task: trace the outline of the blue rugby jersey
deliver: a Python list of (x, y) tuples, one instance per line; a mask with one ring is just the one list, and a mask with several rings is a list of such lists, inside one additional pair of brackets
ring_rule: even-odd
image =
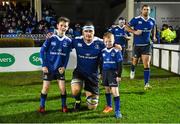
[(66, 36), (61, 37), (57, 35), (52, 35), (50, 38), (45, 41), (41, 48), (40, 52), (40, 56), (42, 63), (42, 67), (47, 67), (49, 71), (49, 72), (54, 73), (58, 73), (58, 68), (60, 67), (64, 67), (66, 68), (69, 58), (69, 56), (71, 49), (72, 42), (71, 39)]
[(125, 27), (123, 26), (124, 27), (117, 26), (115, 27), (113, 27), (109, 29), (109, 33), (110, 31), (114, 36), (115, 40), (115, 44), (119, 44), (123, 47), (125, 47), (127, 41), (125, 37), (126, 36), (130, 36), (129, 32), (125, 31)]
[(111, 49), (104, 48), (102, 51), (102, 62), (103, 60), (102, 70), (113, 70), (117, 71), (118, 69), (118, 62), (124, 61), (123, 60), (123, 59), (121, 51), (114, 48), (109, 48)]
[(156, 24), (154, 19), (150, 17), (146, 20), (141, 16), (136, 16), (138, 17), (134, 17), (129, 23), (130, 26), (134, 27), (134, 30), (142, 30), (142, 34), (140, 35), (134, 35), (134, 45), (136, 46), (140, 45), (138, 46), (142, 46), (145, 45), (150, 44), (150, 38), (151, 32), (155, 26)]
[(85, 43), (83, 37), (77, 37), (73, 40), (72, 45), (74, 49), (75, 47), (77, 58), (77, 64), (76, 69), (80, 72), (86, 76), (88, 76), (93, 77), (93, 76), (97, 77), (98, 75), (98, 66), (100, 62), (101, 52), (105, 47), (104, 43), (103, 43), (102, 39), (98, 38), (99, 37), (94, 37), (92, 42), (89, 44)]

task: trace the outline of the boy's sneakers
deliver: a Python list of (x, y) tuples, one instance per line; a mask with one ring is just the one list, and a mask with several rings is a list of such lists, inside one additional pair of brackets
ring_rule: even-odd
[(104, 110), (103, 109), (103, 113), (108, 113), (113, 111), (113, 108), (109, 106), (106, 106)]
[(135, 71), (131, 71), (130, 74), (130, 79), (134, 79), (135, 75)]
[(39, 113), (45, 113), (45, 108), (44, 107), (40, 107), (38, 110)]
[(122, 115), (120, 111), (115, 111), (115, 118), (122, 118)]
[(150, 84), (148, 83), (144, 86), (144, 90), (147, 90), (152, 89), (152, 86), (148, 85)]
[(63, 106), (65, 107), (62, 107), (62, 112), (67, 113), (68, 111), (68, 110), (67, 106)]
[(80, 107), (81, 101), (75, 101), (74, 108), (74, 110), (75, 112), (80, 110)]

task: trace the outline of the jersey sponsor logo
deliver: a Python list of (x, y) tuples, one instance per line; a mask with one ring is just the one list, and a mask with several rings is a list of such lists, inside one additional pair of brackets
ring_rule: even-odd
[(145, 29), (141, 31), (144, 32), (151, 32), (151, 30), (146, 29), (148, 28), (143, 28)]
[(142, 21), (138, 21), (138, 24), (142, 24)]
[(120, 34), (117, 34), (114, 36), (119, 37), (124, 36)]
[(56, 46), (56, 42), (51, 42), (51, 44), (52, 46)]
[(91, 55), (88, 53), (84, 55), (89, 56)]
[(15, 57), (10, 54), (6, 53), (1, 53), (0, 56), (0, 67), (7, 67), (13, 65), (15, 61)]
[(78, 43), (77, 45), (78, 47), (82, 47), (82, 43)]
[(50, 52), (50, 55), (59, 55), (66, 56), (66, 54), (61, 52)]
[(37, 53), (32, 54), (29, 58), (30, 63), (36, 66), (41, 66), (40, 53), (39, 52)]
[(97, 56), (88, 56), (78, 55), (79, 58), (86, 59), (97, 59), (99, 57)]
[(104, 64), (115, 64), (117, 62), (113, 61), (104, 61)]

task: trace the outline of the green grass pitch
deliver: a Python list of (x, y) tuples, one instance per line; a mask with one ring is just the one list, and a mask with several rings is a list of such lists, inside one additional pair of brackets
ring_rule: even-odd
[[(123, 117), (122, 119), (118, 119), (114, 118), (114, 112), (106, 114), (102, 113), (105, 103), (104, 88), (100, 84), (100, 100), (98, 108), (95, 110), (87, 110), (85, 100), (85, 95), (82, 96), (82, 110), (79, 112), (74, 112), (64, 113), (60, 112), (60, 108), (61, 104), (60, 99), (60, 95), (57, 84), (55, 81), (52, 82), (50, 88), (46, 105), (47, 114), (40, 114), (36, 112), (39, 106), (39, 99), (40, 91), (42, 86), (41, 73), (40, 71), (32, 72), (1, 73), (0, 74), (0, 123), (8, 122), (35, 123), (43, 122), (46, 123), (106, 123), (132, 123), (130, 122), (139, 123), (169, 123), (171, 122), (176, 123), (180, 123), (180, 77), (166, 71), (153, 67), (151, 69), (151, 78), (150, 82), (153, 88), (151, 91), (144, 91), (143, 88), (144, 85), (143, 80), (143, 68), (140, 64), (136, 70), (136, 77), (133, 81), (129, 79), (129, 66), (125, 66), (123, 72), (123, 76), (122, 81), (119, 88), (120, 90), (121, 110)], [(72, 74), (72, 70), (66, 70), (67, 91), (68, 95), (67, 100), (68, 109), (72, 110), (74, 102), (74, 99), (71, 97), (70, 84)]]

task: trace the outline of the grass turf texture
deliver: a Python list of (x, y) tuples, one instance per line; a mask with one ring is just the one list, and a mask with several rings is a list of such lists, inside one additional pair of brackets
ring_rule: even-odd
[[(118, 119), (114, 118), (114, 112), (106, 114), (102, 113), (104, 107), (106, 103), (105, 98), (104, 92), (104, 88), (100, 85), (100, 100), (98, 108), (95, 110), (87, 110), (85, 100), (85, 96), (82, 97), (82, 110), (79, 112), (74, 112), (64, 113), (60, 112), (61, 104), (60, 99), (60, 95), (56, 81), (53, 81), (51, 84), (46, 105), (47, 114), (40, 114), (36, 112), (39, 106), (39, 101), (41, 86), (42, 88), (41, 72), (27, 72), (5, 73), (0, 73), (0, 122), (42, 122), (49, 123), (53, 122), (62, 123), (118, 123), (144, 122), (149, 123), (170, 123), (168, 122), (180, 123), (180, 77), (166, 71), (153, 67), (151, 69), (151, 79), (150, 81), (153, 88), (151, 91), (143, 91), (144, 84), (143, 77), (143, 67), (139, 65), (136, 69), (136, 77), (133, 81), (129, 79), (129, 66), (125, 66), (123, 72), (123, 77), (120, 86), (121, 111), (123, 115), (123, 119)], [(70, 82), (72, 74), (71, 70), (66, 71), (67, 87), (67, 94), (68, 92), (67, 101), (68, 107), (71, 111), (74, 104), (74, 100), (71, 96), (70, 86)]]

